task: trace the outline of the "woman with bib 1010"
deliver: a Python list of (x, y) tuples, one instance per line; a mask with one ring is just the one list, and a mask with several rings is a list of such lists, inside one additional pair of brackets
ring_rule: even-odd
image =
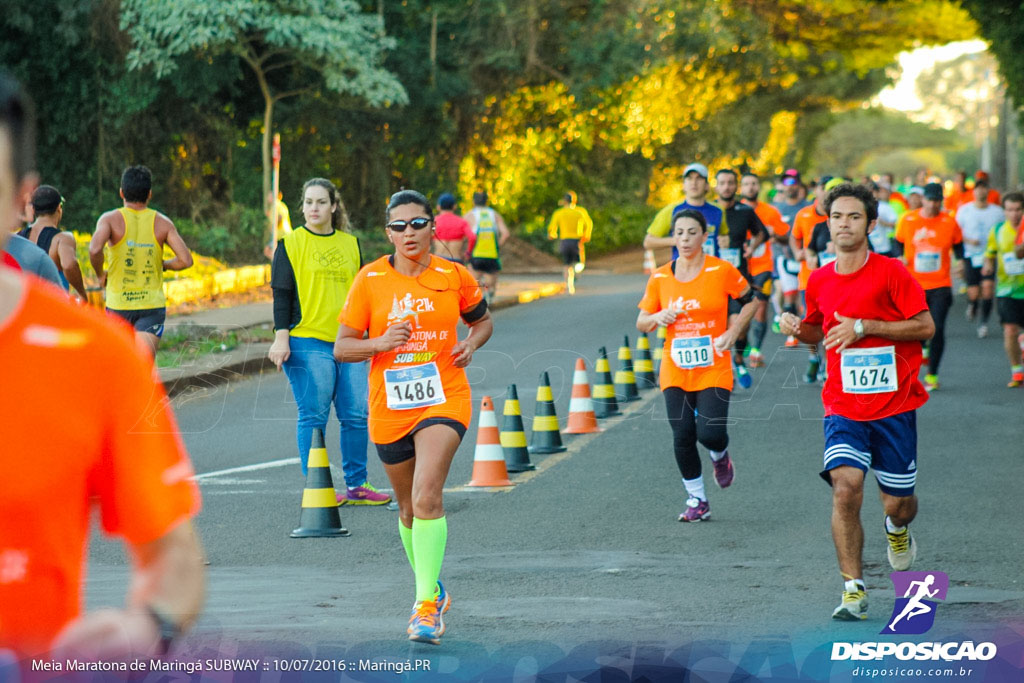
[[(340, 319), (341, 325), (334, 349), (335, 359), (344, 362), (361, 362), (371, 358), (369, 431), (399, 503), (399, 535), (415, 576), (415, 601), (407, 632), (411, 640), (438, 644), (445, 629), (443, 616), (452, 601), (439, 579), (447, 538), (447, 526), (442, 495), (451, 462), (472, 417), (472, 399), (464, 368), (471, 362), (474, 352), (488, 340), (494, 327), (478, 283), (464, 266), (430, 254), (435, 219), (429, 201), (419, 192), (405, 190), (392, 195), (386, 214), (388, 239), (395, 245), (394, 253), (368, 264), (355, 278)], [(470, 328), (465, 339), (456, 338), (459, 318)]]
[[(717, 484), (723, 489), (732, 484), (734, 469), (728, 450), (727, 417), (733, 378), (730, 349), (739, 333), (745, 329), (757, 308), (751, 288), (739, 270), (724, 260), (704, 253), (703, 246), (708, 226), (703, 214), (691, 209), (682, 209), (672, 216), (672, 235), (680, 257), (652, 272), (639, 307), (637, 329), (648, 333), (660, 326), (667, 327), (660, 381), (673, 434), (674, 452), (687, 494), (686, 507), (677, 519), (684, 523), (710, 519), (710, 510), (704, 487), (698, 441), (709, 449)], [(730, 297), (742, 305), (732, 324), (728, 326), (728, 309)]]
[(357, 239), (345, 230), (348, 221), (335, 186), (324, 178), (313, 178), (304, 184), (302, 209), (305, 225), (289, 233), (277, 243), (272, 270), (275, 339), (268, 353), (269, 359), (285, 371), (298, 407), (297, 443), (302, 472), (306, 474), (313, 429), (325, 430), (333, 402), (340, 425), (340, 445), (346, 492), (337, 496), (339, 504), (382, 505), (390, 501), (390, 496), (377, 491), (367, 480), (367, 364), (340, 364), (333, 358), (333, 343), (338, 327), (337, 317), (353, 280), (361, 265), (361, 255)]

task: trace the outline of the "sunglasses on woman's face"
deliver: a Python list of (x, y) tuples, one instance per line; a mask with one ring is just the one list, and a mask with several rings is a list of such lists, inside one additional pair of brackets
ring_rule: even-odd
[(398, 220), (388, 223), (386, 227), (395, 232), (401, 233), (408, 227), (412, 227), (413, 229), (418, 231), (430, 225), (432, 221), (431, 219), (423, 217), (418, 217), (407, 221), (405, 220)]

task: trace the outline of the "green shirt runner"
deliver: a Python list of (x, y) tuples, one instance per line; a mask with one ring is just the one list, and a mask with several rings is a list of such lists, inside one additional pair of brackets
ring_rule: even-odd
[(1024, 259), (1017, 259), (1014, 253), (1017, 229), (1005, 221), (994, 230), (990, 232), (985, 256), (995, 259), (997, 268), (997, 275), (996, 296), (1018, 299), (1024, 299)]

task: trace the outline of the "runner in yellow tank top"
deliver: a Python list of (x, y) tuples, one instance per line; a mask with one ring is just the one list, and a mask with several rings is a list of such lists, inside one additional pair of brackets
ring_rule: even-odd
[[(105, 213), (99, 219), (89, 247), (91, 263), (105, 289), (106, 305), (108, 312), (127, 321), (136, 331), (137, 338), (145, 343), (155, 356), (163, 331), (166, 314), (166, 304), (163, 288), (163, 271), (168, 270), (182, 270), (191, 266), (193, 261), (190, 251), (169, 218), (148, 207), (152, 192), (152, 174), (146, 166), (134, 166), (126, 169), (122, 175), (120, 193), (125, 206)], [(163, 260), (163, 245), (170, 246), (175, 258)], [(104, 269), (104, 247), (110, 248)]]
[(506, 241), (510, 234), (504, 220), (500, 214), (488, 205), (488, 196), (486, 192), (476, 192), (473, 196), (474, 207), (465, 218), (476, 236), (470, 247), (470, 257), (469, 264), (471, 272), (484, 290), (488, 303), (493, 303), (497, 285), (498, 273), (501, 269), (500, 248)]
[(577, 203), (577, 194), (573, 191), (568, 191), (559, 202), (560, 208), (553, 213), (548, 226), (548, 235), (551, 240), (559, 239), (559, 251), (566, 268), (566, 281), (569, 294), (575, 294), (575, 276), (583, 270), (585, 259), (585, 251), (584, 244), (592, 238), (593, 221), (588, 212)]

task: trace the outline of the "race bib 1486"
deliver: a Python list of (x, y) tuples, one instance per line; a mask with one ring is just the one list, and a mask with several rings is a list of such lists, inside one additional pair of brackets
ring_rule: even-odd
[(389, 369), (384, 371), (385, 384), (388, 408), (394, 410), (408, 410), (443, 404), (446, 400), (436, 363), (431, 363), (398, 369)]

